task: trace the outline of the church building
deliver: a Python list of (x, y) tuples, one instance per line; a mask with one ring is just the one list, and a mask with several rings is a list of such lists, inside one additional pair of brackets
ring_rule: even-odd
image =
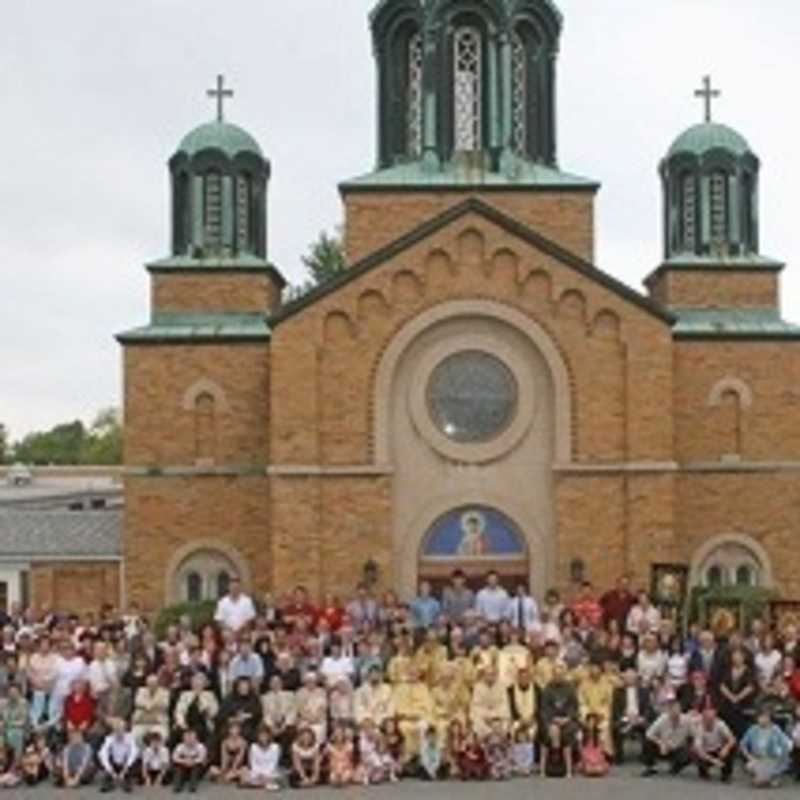
[[(169, 162), (172, 186), (172, 252), (149, 265), (152, 313), (148, 325), (122, 334), (126, 433), (122, 585), (125, 599), (154, 610), (166, 603), (217, 597), (236, 573), (252, 593), (282, 593), (301, 583), (316, 597), (330, 592), (347, 598), (363, 580), (409, 598), (422, 578), (440, 585), (457, 566), (476, 581), (492, 568), (509, 584), (525, 582), (536, 595), (586, 579), (603, 588), (629, 572), (637, 585), (649, 586), (653, 565), (685, 565), (691, 584), (749, 584), (775, 588), (786, 599), (800, 596), (800, 332), (781, 317), (779, 282), (784, 264), (761, 254), (759, 231), (760, 160), (741, 134), (707, 118), (677, 137), (659, 166), (663, 197), (664, 260), (654, 268), (642, 264), (645, 292), (629, 287), (595, 265), (594, 203), (601, 184), (563, 170), (557, 155), (556, 74), (563, 18), (551, 0), (380, 0), (370, 16), (377, 73), (378, 147), (374, 171), (341, 183), (347, 270), (299, 299), (284, 301), (286, 282), (269, 258), (266, 238), (270, 162), (253, 136), (223, 119), (221, 83), (219, 118), (188, 133)], [(708, 83), (701, 93), (709, 109), (714, 92)]]

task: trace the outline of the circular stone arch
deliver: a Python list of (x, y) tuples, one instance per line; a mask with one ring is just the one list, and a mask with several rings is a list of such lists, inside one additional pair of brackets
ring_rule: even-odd
[(690, 564), (690, 586), (701, 585), (703, 580), (702, 568), (712, 554), (717, 550), (727, 545), (735, 545), (750, 551), (760, 563), (762, 569), (761, 582), (763, 587), (769, 589), (775, 588), (774, 575), (771, 560), (765, 548), (752, 537), (737, 533), (728, 533), (713, 537), (705, 542), (695, 551)]
[[(375, 409), (374, 427), (375, 459), (377, 464), (391, 464), (390, 442), (391, 434), (391, 409), (393, 400), (392, 385), (401, 358), (414, 341), (428, 329), (438, 323), (458, 318), (473, 317), (489, 318), (506, 324), (525, 336), (540, 353), (548, 367), (554, 385), (555, 433), (554, 454), (556, 462), (566, 464), (572, 460), (572, 399), (571, 384), (567, 365), (552, 336), (538, 323), (517, 309), (491, 300), (459, 300), (442, 303), (419, 314), (404, 325), (395, 335), (380, 358), (374, 385)], [(503, 512), (503, 505), (497, 508)]]
[(234, 566), (245, 589), (251, 587), (251, 572), (247, 560), (232, 546), (220, 540), (212, 538), (194, 540), (181, 547), (173, 554), (168, 563), (165, 575), (164, 596), (168, 603), (180, 602), (180, 597), (176, 595), (175, 586), (175, 579), (183, 564), (194, 555), (204, 552), (217, 553), (229, 560)]
[(420, 561), (426, 538), (435, 524), (443, 517), (456, 510), (471, 506), (481, 506), (496, 510), (508, 518), (522, 538), (527, 549), (528, 573), (533, 595), (542, 598), (548, 587), (544, 584), (553, 562), (554, 554), (538, 522), (531, 518), (531, 511), (514, 498), (483, 490), (465, 489), (465, 492), (455, 492), (435, 498), (420, 508), (395, 546), (395, 562), (397, 570), (397, 588), (404, 597), (413, 597), (416, 593), (419, 577)]

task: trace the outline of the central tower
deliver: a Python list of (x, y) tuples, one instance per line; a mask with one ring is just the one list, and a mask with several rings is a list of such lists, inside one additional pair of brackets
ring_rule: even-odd
[(370, 16), (378, 73), (379, 124), (378, 165), (381, 170), (407, 162), (424, 161), (433, 167), (457, 160), (491, 171), (507, 170), (518, 159), (556, 167), (555, 76), (562, 17), (550, 0), (382, 0)]

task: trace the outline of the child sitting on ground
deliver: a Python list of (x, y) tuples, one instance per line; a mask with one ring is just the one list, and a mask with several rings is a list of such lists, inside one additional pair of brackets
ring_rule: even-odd
[(424, 780), (433, 781), (439, 780), (442, 776), (443, 768), (443, 754), (439, 742), (437, 730), (432, 726), (427, 729), (421, 743), (419, 761), (419, 777)]
[(529, 777), (533, 774), (535, 765), (535, 752), (532, 737), (529, 729), (523, 726), (517, 729), (513, 738), (513, 743), (511, 751), (512, 772), (515, 777)]
[(587, 777), (605, 777), (609, 771), (609, 762), (602, 745), (603, 737), (600, 727), (600, 719), (597, 714), (589, 713), (586, 718), (582, 734), (581, 757), (581, 770), (583, 775)]
[(240, 781), (242, 772), (245, 767), (248, 746), (247, 741), (242, 734), (241, 724), (237, 722), (231, 722), (228, 727), (228, 731), (220, 746), (220, 764), (211, 768), (209, 775), (212, 780), (227, 784), (236, 784)]
[(169, 771), (170, 763), (170, 752), (164, 743), (160, 732), (154, 730), (143, 737), (143, 747), (141, 755), (141, 772), (142, 782), (145, 787), (160, 787), (164, 785)]

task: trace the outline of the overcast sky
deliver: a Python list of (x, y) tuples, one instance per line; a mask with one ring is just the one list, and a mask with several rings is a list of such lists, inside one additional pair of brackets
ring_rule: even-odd
[[(16, 437), (75, 417), (90, 419), (96, 409), (121, 402), (120, 352), (112, 334), (147, 320), (148, 280), (142, 263), (168, 253), (168, 159), (186, 131), (214, 114), (203, 93), (223, 71), (237, 93), (227, 116), (256, 135), (273, 163), (269, 232), (271, 258), (292, 281), (301, 278), (300, 256), (320, 229), (332, 229), (342, 218), (336, 183), (373, 168), (375, 132), (374, 72), (366, 16), (374, 0), (74, 0), (5, 2), (0, 24), (0, 349), (0, 418)], [(691, 96), (708, 71), (724, 92), (715, 117), (740, 129), (762, 159), (762, 251), (790, 263), (783, 282), (786, 315), (800, 321), (800, 266), (791, 264), (800, 247), (797, 183), (800, 172), (800, 114), (798, 107), (800, 4), (797, 0), (665, 0), (559, 0), (566, 19), (559, 65), (559, 155), (564, 169), (601, 180), (597, 221), (599, 265), (636, 288), (661, 257), (660, 196), (656, 167), (675, 135), (702, 118), (700, 103)]]

